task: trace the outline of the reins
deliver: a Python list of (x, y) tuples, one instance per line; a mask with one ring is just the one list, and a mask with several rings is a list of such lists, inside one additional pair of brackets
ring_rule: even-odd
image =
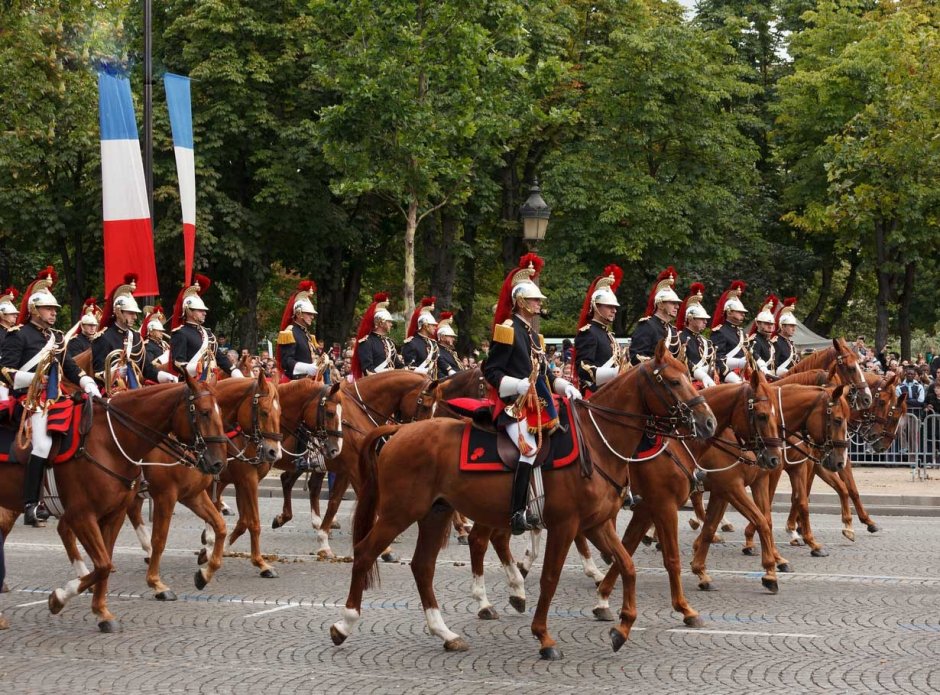
[[(260, 450), (262, 441), (266, 439), (282, 442), (284, 438), (283, 434), (279, 432), (269, 432), (261, 429), (260, 416), (260, 401), (263, 396), (257, 389), (256, 381), (239, 399), (234, 409), (236, 420), (242, 406), (252, 394), (251, 413), (252, 431), (246, 434), (240, 423), (236, 422), (231, 436), (227, 437), (228, 447), (236, 452), (228, 459), (241, 461), (254, 465), (260, 464), (262, 460)], [(246, 442), (244, 447), (239, 450), (233, 440), (239, 436), (245, 437)], [(244, 454), (252, 444), (255, 448), (255, 456), (249, 458)]]

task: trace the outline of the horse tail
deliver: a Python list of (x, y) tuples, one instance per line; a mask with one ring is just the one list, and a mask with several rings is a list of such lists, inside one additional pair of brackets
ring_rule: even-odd
[[(354, 547), (367, 536), (374, 526), (379, 498), (379, 494), (376, 465), (376, 448), (380, 438), (391, 435), (399, 429), (400, 425), (380, 426), (366, 435), (360, 449), (359, 466), (359, 475), (360, 481), (353, 521), (353, 541)], [(379, 572), (377, 564), (373, 564), (366, 576), (364, 589), (368, 589), (379, 583)]]

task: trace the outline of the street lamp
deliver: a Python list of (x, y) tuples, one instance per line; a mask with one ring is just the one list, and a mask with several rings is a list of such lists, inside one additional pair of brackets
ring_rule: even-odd
[(534, 250), (539, 241), (544, 240), (551, 213), (551, 209), (542, 198), (537, 178), (532, 181), (529, 197), (520, 207), (520, 215), (523, 225), (523, 237), (530, 250)]

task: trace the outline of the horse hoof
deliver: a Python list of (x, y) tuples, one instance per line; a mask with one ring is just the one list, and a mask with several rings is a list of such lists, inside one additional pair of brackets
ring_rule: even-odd
[(656, 550), (661, 552), (662, 551), (662, 547), (660, 542), (656, 542), (655, 547)]
[(55, 615), (61, 612), (65, 605), (65, 603), (59, 595), (60, 592), (64, 594), (60, 589), (55, 589), (50, 595), (48, 599), (48, 607), (51, 614)]
[(792, 538), (789, 542), (790, 545), (796, 547), (804, 545), (804, 543), (803, 539), (799, 538)]
[[(335, 555), (331, 549), (328, 548), (317, 551), (316, 555), (318, 560), (325, 560), (334, 559)], [(384, 555), (383, 558), (384, 561)]]
[(708, 592), (709, 591), (715, 591), (717, 590), (711, 582), (700, 582), (698, 586), (699, 590)]
[(272, 568), (268, 568), (260, 572), (260, 576), (263, 578), (270, 579), (278, 578), (277, 572)]
[(563, 655), (561, 651), (555, 647), (546, 647), (539, 650), (541, 660), (554, 661), (563, 659)]
[(733, 524), (731, 523), (725, 523), (720, 526), (720, 529), (725, 532), (729, 533), (734, 532), (735, 529)]
[(469, 539), (467, 535), (460, 535), (462, 536), (458, 536), (457, 540), (459, 545), (468, 546), (469, 544)]
[(771, 579), (766, 577), (762, 577), (761, 582), (764, 587), (772, 594), (777, 594), (779, 590), (778, 583), (776, 579)]
[(753, 546), (744, 546), (742, 549), (742, 554), (749, 556), (756, 556), (756, 548)]
[(854, 530), (848, 529), (842, 529), (842, 535), (849, 540), (853, 542), (855, 541), (855, 534)]
[(194, 582), (197, 589), (202, 590), (207, 586), (208, 582), (204, 576), (201, 570), (197, 570), (194, 575)]
[(114, 633), (119, 632), (119, 628), (116, 622), (111, 620), (104, 620), (98, 623), (98, 627), (101, 633), (110, 634)]
[(4, 630), (9, 629), (10, 625), (8, 621), (4, 616), (0, 615), (0, 630)]
[(517, 562), (516, 565), (523, 578), (526, 578), (529, 570), (526, 568), (522, 562)]
[(703, 619), (696, 615), (697, 616), (689, 616), (685, 617), (683, 621), (686, 626), (692, 628), (702, 628), (706, 625)]
[(389, 551), (382, 554), (381, 557), (382, 561), (386, 563), (395, 563), (399, 562), (399, 557), (395, 552)]
[(723, 537), (719, 534), (714, 534), (711, 542), (714, 544), (722, 544), (725, 542), (724, 541)]
[(693, 517), (688, 520), (688, 522), (690, 527), (694, 530), (698, 530), (701, 526), (701, 522), (697, 518)]
[(200, 550), (197, 559), (197, 565), (205, 565), (208, 561), (208, 554), (205, 548)]
[(777, 565), (777, 571), (783, 573), (792, 573), (793, 571), (791, 566), (787, 563), (782, 563)]
[(876, 524), (872, 523), (872, 524), (867, 525), (867, 531), (872, 534), (876, 533), (880, 531), (880, 527)]
[(613, 650), (615, 653), (618, 652), (626, 641), (626, 638), (615, 628), (611, 628), (609, 632), (610, 637)]
[(499, 620), (499, 614), (490, 606), (486, 607), (482, 608), (478, 611), (478, 618), (482, 620)]
[(3, 582), (2, 586), (0, 586), (0, 593), (9, 593), (10, 589), (7, 583)]
[(207, 543), (207, 531), (204, 529), (201, 534), (200, 539), (202, 545), (206, 545)]
[(284, 523), (283, 519), (279, 516), (273, 519), (272, 524), (272, 529), (277, 529), (281, 527)]
[(652, 545), (654, 539), (650, 536), (643, 536), (642, 541), (644, 545), (648, 546)]
[(159, 601), (177, 601), (177, 595), (171, 590), (167, 589), (158, 593), (154, 595), (154, 598)]
[(811, 556), (816, 557), (829, 557), (829, 552), (824, 548), (819, 548), (811, 550)]
[(525, 613), (526, 609), (526, 599), (522, 597), (512, 596), (508, 599), (510, 604), (518, 613)]
[(444, 649), (448, 652), (462, 652), (470, 650), (470, 645), (461, 637), (457, 637), (444, 643)]
[(596, 620), (606, 622), (610, 622), (614, 621), (614, 615), (608, 607), (597, 607), (592, 610), (594, 616)]
[(341, 528), (341, 524), (337, 521), (333, 520), (335, 521), (332, 521), (330, 526), (330, 530), (340, 530)]
[(329, 631), (331, 639), (334, 645), (339, 646), (346, 640), (347, 636), (342, 634), (336, 627), (335, 625), (331, 626)]

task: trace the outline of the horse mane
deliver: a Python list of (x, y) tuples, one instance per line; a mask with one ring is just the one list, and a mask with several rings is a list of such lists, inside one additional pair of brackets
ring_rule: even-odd
[(314, 383), (322, 387), (322, 382), (315, 381), (308, 379), (298, 379), (279, 385), (278, 390), (280, 397), (288, 397), (293, 396), (295, 391), (301, 391), (308, 388), (310, 383)]
[(793, 374), (816, 369), (828, 369), (831, 362), (837, 355), (835, 347), (829, 347), (824, 350), (818, 351), (800, 360), (794, 367), (790, 369), (789, 374)]
[(822, 386), (828, 381), (828, 371), (821, 369), (815, 369), (813, 370), (804, 370), (800, 372), (791, 372), (775, 382), (775, 385), (783, 385), (794, 384), (799, 385)]

